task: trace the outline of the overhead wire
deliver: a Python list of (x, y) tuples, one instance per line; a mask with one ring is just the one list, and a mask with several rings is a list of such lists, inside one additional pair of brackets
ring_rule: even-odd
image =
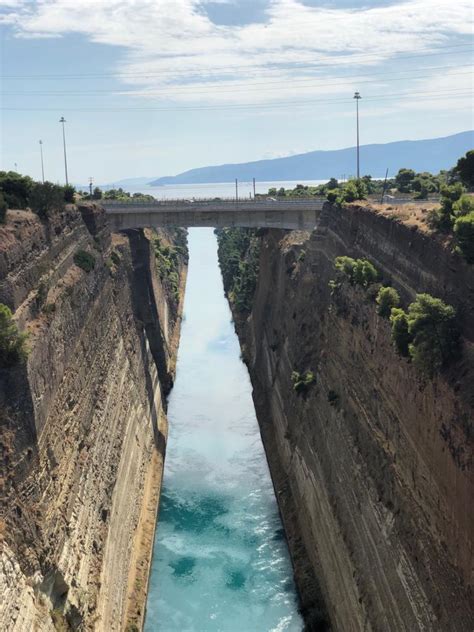
[[(353, 100), (349, 98), (338, 98), (334, 99), (323, 99), (299, 101), (264, 103), (226, 104), (218, 105), (158, 107), (121, 107), (99, 108), (64, 108), (63, 106), (42, 108), (30, 108), (0, 107), (1, 111), (23, 111), (28, 112), (35, 111), (72, 112), (127, 112), (131, 111), (142, 112), (155, 112), (168, 111), (172, 112), (183, 111), (202, 111), (254, 109), (272, 109), (284, 107), (299, 107), (307, 105), (326, 104), (347, 104)], [(466, 91), (461, 87), (457, 93), (425, 92), (392, 93), (381, 95), (368, 95), (364, 100), (370, 103), (403, 96), (406, 100), (414, 100), (421, 102), (430, 100), (458, 98), (472, 95), (472, 91)]]
[[(334, 59), (327, 57), (321, 62), (302, 63), (298, 62), (267, 62), (255, 67), (265, 71), (271, 70), (268, 66), (275, 66), (274, 71), (282, 70), (281, 65), (291, 65), (289, 70), (309, 68), (313, 68), (319, 63), (323, 63), (325, 68), (337, 65), (360, 65), (360, 61), (355, 60), (354, 57), (364, 60), (374, 58), (374, 62), (380, 61), (384, 62), (396, 60), (383, 58), (384, 54), (393, 57), (398, 54), (399, 59), (411, 59), (420, 57), (455, 54), (473, 53), (473, 44), (464, 43), (457, 45), (451, 45), (445, 48), (440, 47), (435, 51), (405, 55), (405, 51), (389, 51), (355, 55), (350, 52), (344, 53), (339, 56), (347, 55), (351, 61), (345, 60), (339, 60), (337, 55)], [(45, 74), (15, 75), (0, 75), (0, 80), (5, 79), (76, 79), (83, 78), (88, 79), (94, 77), (108, 77), (116, 79), (126, 77), (145, 77), (162, 76), (166, 74), (178, 75), (182, 74), (187, 76), (207, 74), (214, 72), (219, 76), (226, 72), (233, 72), (237, 70), (252, 70), (255, 66), (247, 65), (237, 65), (218, 68), (191, 70), (164, 70), (156, 72), (126, 72), (92, 73), (67, 73)], [(467, 47), (468, 49), (463, 52), (458, 49)]]
[[(231, 85), (231, 89), (216, 87), (203, 88), (197, 89), (192, 85), (174, 87), (169, 85), (162, 88), (145, 91), (139, 88), (128, 90), (90, 90), (86, 91), (80, 90), (43, 91), (1, 92), (5, 96), (121, 96), (126, 95), (147, 97), (152, 96), (165, 96), (170, 90), (174, 93), (191, 91), (195, 94), (203, 94), (219, 92), (243, 92), (238, 88), (242, 87), (248, 90), (256, 89), (261, 92), (263, 86), (276, 86), (281, 84), (288, 85), (288, 79), (282, 79), (278, 81), (235, 83)], [(292, 86), (297, 82), (297, 88), (313, 87), (322, 82), (326, 86), (332, 86), (347, 85), (348, 81), (360, 83), (380, 83), (380, 80), (370, 78), (376, 76), (383, 76), (389, 81), (403, 81), (411, 78), (415, 79), (428, 77), (431, 75), (412, 75), (429, 70), (449, 70), (453, 68), (468, 68), (472, 70), (451, 73), (451, 76), (462, 74), (473, 74), (471, 63), (462, 65), (433, 66), (410, 70), (395, 71), (396, 74), (402, 73), (407, 76), (398, 77), (391, 74), (388, 77), (386, 72), (380, 73), (371, 73), (370, 77), (366, 75), (354, 76), (344, 76), (332, 77), (332, 79), (347, 79), (343, 82), (335, 82), (322, 77), (308, 77), (291, 79)], [(303, 82), (311, 85), (299, 85)], [(252, 86), (260, 86), (253, 89)]]

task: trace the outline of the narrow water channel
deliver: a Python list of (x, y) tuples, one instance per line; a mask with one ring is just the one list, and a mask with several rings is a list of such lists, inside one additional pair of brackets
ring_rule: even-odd
[(303, 624), (298, 612), (291, 565), (256, 419), (247, 369), (240, 359), (240, 349), (224, 294), (217, 258), (217, 244), (212, 229), (191, 229), (189, 236), (190, 262), (185, 301), (184, 319), (178, 358), (176, 383), (170, 397), (168, 414), (170, 427), (160, 511), (151, 572), (145, 627), (145, 632), (301, 632)]

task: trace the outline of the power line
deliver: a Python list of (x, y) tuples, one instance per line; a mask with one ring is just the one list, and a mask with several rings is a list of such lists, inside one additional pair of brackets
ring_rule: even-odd
[[(273, 109), (283, 107), (298, 107), (307, 105), (322, 104), (346, 104), (350, 101), (346, 98), (341, 98), (337, 99), (326, 99), (284, 102), (268, 103), (255, 103), (220, 105), (210, 106), (186, 106), (151, 108), (128, 107), (116, 108), (66, 108), (61, 107), (55, 108), (28, 108), (0, 107), (0, 111), (23, 111), (27, 112), (38, 111), (47, 111), (56, 112), (60, 111), (79, 112), (102, 112), (106, 113), (111, 112), (127, 112), (131, 111), (142, 112), (162, 112), (195, 111), (232, 110), (249, 109)], [(395, 97), (403, 96), (406, 101), (415, 100), (419, 103), (432, 100), (447, 99), (457, 98), (467, 96), (472, 96), (472, 91), (464, 92), (462, 87), (459, 92), (456, 94), (422, 92), (418, 93), (395, 93), (369, 96), (364, 99), (367, 102), (376, 102), (381, 101)]]
[[(185, 86), (167, 86), (146, 92), (138, 88), (130, 90), (91, 90), (87, 91), (79, 90), (3, 92), (3, 96), (106, 96), (114, 96), (133, 95), (146, 97), (157, 95), (166, 96), (167, 92), (174, 92), (191, 91), (195, 94), (205, 94), (211, 92), (242, 92), (242, 90), (233, 90), (242, 87), (251, 90), (253, 86), (259, 86), (256, 90), (261, 91), (261, 86), (287, 84), (288, 80), (282, 79), (278, 81), (235, 83), (228, 89), (215, 86), (197, 90), (193, 85)], [(323, 77), (313, 78), (309, 77), (292, 79), (290, 84), (305, 82), (311, 83), (307, 86), (298, 86), (299, 88), (312, 87), (322, 82), (325, 86), (337, 86), (342, 85), (346, 86), (348, 81), (360, 83), (379, 83), (379, 81), (369, 78), (365, 75), (353, 76), (341, 75), (332, 79), (345, 79), (345, 82), (334, 82)], [(427, 70), (448, 70), (452, 68), (470, 68), (471, 70), (451, 74), (451, 76), (462, 74), (472, 74), (472, 64), (456, 65), (426, 67), (408, 71), (396, 71), (397, 75), (401, 72), (409, 76), (394, 77), (390, 74), (389, 81), (402, 81), (411, 78), (415, 79), (431, 77), (429, 75), (419, 75), (413, 76), (413, 73), (423, 72)], [(371, 73), (369, 77), (380, 76), (387, 78), (387, 72), (381, 73)]]
[[(166, 70), (155, 72), (142, 73), (132, 72), (88, 73), (80, 73), (72, 74), (68, 73), (58, 74), (26, 75), (0, 75), (0, 79), (72, 79), (98, 77), (110, 77), (115, 79), (125, 77), (145, 77), (162, 76), (166, 74), (178, 75), (182, 74), (188, 76), (205, 74), (209, 75), (215, 73), (219, 76), (224, 73), (239, 70), (247, 71), (257, 68), (268, 71), (268, 66), (276, 66), (275, 71), (282, 70), (281, 65), (286, 64), (291, 64), (289, 70), (317, 67), (321, 63), (326, 66), (345, 65), (360, 65), (359, 61), (354, 60), (354, 53), (347, 52), (339, 56), (348, 55), (352, 61), (338, 59), (338, 56), (331, 58), (327, 57), (321, 62), (302, 63), (298, 62), (269, 62), (256, 66), (247, 65), (227, 66), (220, 69), (212, 68), (208, 70), (204, 68), (195, 71), (189, 70)], [(363, 60), (368, 59), (380, 60), (382, 62), (390, 61), (390, 59), (381, 59), (381, 55), (398, 56), (403, 59), (407, 59), (448, 54), (460, 54), (473, 52), (472, 44), (451, 45), (445, 48), (438, 48), (436, 51), (406, 55), (404, 51), (390, 51), (355, 55), (355, 57)], [(464, 52), (458, 49), (468, 47)], [(453, 47), (457, 50), (449, 50)]]

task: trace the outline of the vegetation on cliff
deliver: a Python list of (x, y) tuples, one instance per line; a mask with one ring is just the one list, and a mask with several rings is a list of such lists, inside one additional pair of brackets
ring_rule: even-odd
[[(377, 305), (377, 313), (382, 317), (390, 319), (392, 330), (392, 341), (399, 354), (410, 358), (419, 370), (430, 377), (443, 368), (459, 354), (460, 333), (457, 327), (455, 309), (440, 299), (427, 294), (418, 294), (415, 301), (408, 306), (407, 312), (400, 308), (400, 295), (394, 288), (377, 284), (382, 275), (368, 259), (356, 259), (346, 256), (336, 257), (334, 264), (337, 274), (336, 278), (329, 283), (333, 296), (337, 296), (345, 281), (354, 286), (359, 286), (365, 289), (369, 298), (374, 298)], [(371, 287), (379, 290), (371, 293)]]
[(188, 251), (187, 250), (186, 231), (182, 229), (176, 229), (174, 236), (174, 245), (164, 243), (161, 238), (157, 237), (153, 239), (153, 246), (158, 273), (170, 300), (173, 312), (176, 313), (179, 304), (180, 296), (180, 265), (182, 261), (187, 262)]
[(95, 257), (87, 251), (83, 250), (79, 250), (74, 256), (74, 263), (83, 270), (87, 273), (91, 272), (95, 266)]
[(110, 200), (126, 202), (128, 201), (139, 202), (155, 201), (155, 198), (151, 195), (138, 192), (132, 194), (126, 191), (122, 188), (114, 189), (114, 188), (103, 191), (98, 187), (94, 187), (92, 194), (82, 191), (79, 192), (82, 198), (88, 200)]
[(75, 188), (69, 185), (62, 186), (47, 182), (42, 183), (36, 182), (31, 178), (12, 171), (6, 172), (0, 170), (0, 192), (6, 204), (7, 208), (18, 209), (23, 209), (30, 208), (41, 217), (48, 217), (51, 213), (62, 211), (66, 203), (73, 203)]
[(0, 303), (0, 369), (11, 368), (26, 358), (27, 354), (26, 344), (27, 338), (27, 334), (20, 332), (16, 324), (13, 320), (11, 310), (5, 305)]
[(316, 377), (312, 371), (306, 371), (303, 375), (297, 371), (293, 371), (291, 375), (291, 380), (293, 384), (293, 388), (296, 393), (301, 394), (306, 394), (310, 386), (316, 382)]
[(260, 252), (260, 241), (254, 230), (240, 228), (216, 229), (218, 241), (218, 253), (225, 291), (236, 310), (243, 313), (250, 311), (258, 277)]

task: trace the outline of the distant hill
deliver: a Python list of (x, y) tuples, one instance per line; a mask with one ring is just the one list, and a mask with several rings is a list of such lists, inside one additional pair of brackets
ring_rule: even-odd
[[(236, 178), (242, 181), (251, 181), (253, 177), (260, 181), (316, 180), (333, 177), (340, 178), (341, 174), (351, 175), (355, 174), (355, 146), (346, 149), (327, 151), (317, 151), (281, 158), (236, 164), (228, 164), (193, 169), (175, 176), (161, 177), (148, 183), (152, 186), (175, 184), (187, 184), (231, 182)], [(384, 177), (387, 166), (392, 177), (402, 167), (435, 173), (453, 167), (459, 157), (474, 147), (474, 131), (468, 131), (445, 137), (423, 140), (393, 142), (385, 144), (362, 145), (360, 149), (361, 175), (369, 174), (375, 177)]]

